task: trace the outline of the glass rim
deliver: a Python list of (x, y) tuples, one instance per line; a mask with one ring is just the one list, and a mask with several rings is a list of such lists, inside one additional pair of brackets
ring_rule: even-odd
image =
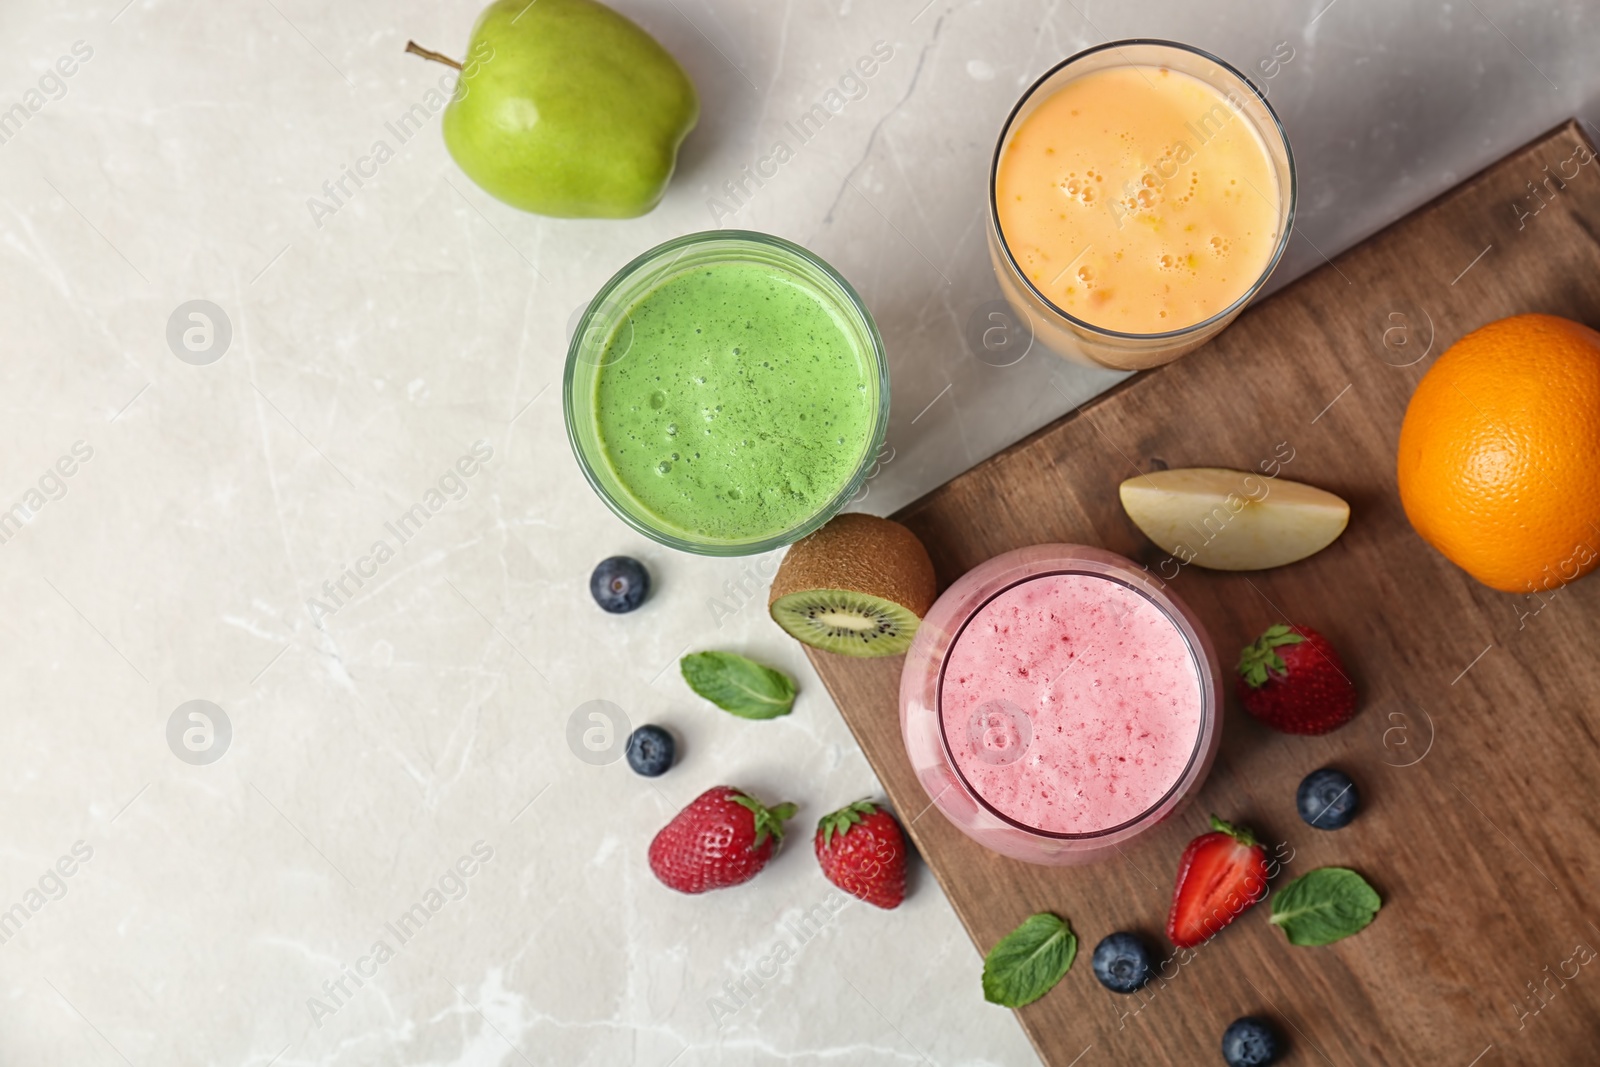
[[(563, 377), (563, 412), (567, 438), (579, 467), (593, 492), (630, 528), (667, 547), (699, 555), (729, 557), (755, 555), (788, 545), (821, 526), (846, 506), (865, 481), (888, 432), (890, 397), (890, 376), (886, 349), (874, 318), (860, 294), (836, 269), (809, 249), (775, 235), (750, 230), (718, 229), (684, 234), (651, 247), (625, 264), (592, 296), (569, 341)], [(825, 288), (801, 277), (817, 295), (826, 299), (836, 313), (853, 313), (870, 344), (862, 354), (867, 373), (877, 378), (878, 400), (863, 453), (853, 474), (827, 503), (795, 526), (771, 535), (749, 540), (694, 539), (691, 532), (648, 521), (649, 511), (636, 501), (637, 512), (614, 497), (586, 456), (577, 432), (575, 385), (584, 340), (598, 318), (609, 317), (606, 334), (634, 305), (619, 309), (610, 302), (613, 294), (643, 271), (675, 252), (680, 260), (693, 248), (718, 243), (738, 247), (775, 249), (817, 270), (838, 289), (844, 300), (831, 299)], [(592, 414), (585, 420), (593, 426)]]
[[(1059, 566), (1009, 580), (974, 605), (961, 621), (941, 656), (934, 691), (933, 712), (938, 724), (940, 742), (947, 764), (964, 791), (987, 812), (1008, 826), (1036, 837), (1057, 841), (1092, 842), (1119, 835), (1135, 828), (1172, 801), (1189, 784), (1208, 744), (1208, 727), (1216, 729), (1218, 694), (1207, 684), (1212, 675), (1196, 634), (1183, 616), (1155, 598), (1150, 591), (1121, 576), (1097, 571), (1080, 566)], [(1170, 787), (1137, 815), (1111, 827), (1088, 832), (1051, 831), (1035, 827), (1004, 814), (967, 778), (951, 746), (943, 708), (945, 676), (951, 656), (967, 628), (981, 611), (1001, 595), (1029, 582), (1059, 575), (1079, 575), (1111, 581), (1141, 596), (1165, 618), (1183, 639), (1199, 690), (1201, 715), (1188, 761)]]
[[(1049, 68), (1020, 95), (1002, 125), (991, 162), (988, 193), (990, 222), (1005, 260), (1015, 277), (1046, 307), (1076, 327), (1104, 338), (1122, 341), (1156, 341), (1177, 340), (1205, 330), (1234, 316), (1257, 294), (1271, 276), (1287, 249), (1297, 211), (1298, 179), (1292, 148), (1281, 120), (1267, 98), (1249, 77), (1219, 56), (1197, 47), (1160, 38), (1135, 38), (1110, 41), (1081, 50)], [(1266, 111), (1284, 151), (1289, 183), (1282, 233), (1263, 271), (1234, 302), (1211, 316), (1192, 325), (1157, 333), (1130, 333), (1096, 325), (1065, 311), (1038, 289), (1016, 261), (998, 217), (997, 182), (1000, 159), (1019, 112), (1049, 80), (1069, 66), (1099, 52), (1126, 46), (1157, 46), (1185, 52), (1213, 62), (1241, 81)]]

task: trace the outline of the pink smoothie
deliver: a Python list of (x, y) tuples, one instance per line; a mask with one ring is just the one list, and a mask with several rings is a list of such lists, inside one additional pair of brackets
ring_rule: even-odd
[(957, 768), (975, 792), (1008, 819), (1048, 833), (1087, 834), (1132, 821), (1152, 807), (1179, 781), (1196, 749), (1202, 718), (1201, 684), (1188, 643), (1173, 622), (1149, 600), (1118, 582), (1087, 574), (1045, 574), (1005, 590), (980, 608), (950, 647), (939, 697), (940, 716)]

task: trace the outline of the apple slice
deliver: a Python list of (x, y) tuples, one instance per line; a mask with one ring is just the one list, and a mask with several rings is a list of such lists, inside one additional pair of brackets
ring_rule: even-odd
[(1280, 566), (1311, 556), (1336, 540), (1349, 522), (1349, 504), (1335, 494), (1300, 483), (1249, 472), (1220, 468), (1183, 468), (1141, 474), (1122, 483), (1118, 491), (1126, 513), (1148, 538), (1179, 561), (1218, 570), (1256, 570)]

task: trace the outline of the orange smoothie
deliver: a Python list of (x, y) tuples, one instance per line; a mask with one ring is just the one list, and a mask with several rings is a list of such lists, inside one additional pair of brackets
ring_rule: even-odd
[(1099, 328), (1134, 334), (1164, 333), (1193, 326), (1227, 309), (1263, 275), (1278, 245), (1281, 192), (1269, 152), (1254, 124), (1216, 89), (1190, 75), (1158, 66), (1135, 65), (1096, 70), (1066, 83), (1046, 99), (1019, 125), (998, 161), (995, 192), (998, 223), (1017, 264), (1040, 293), (1068, 314)]

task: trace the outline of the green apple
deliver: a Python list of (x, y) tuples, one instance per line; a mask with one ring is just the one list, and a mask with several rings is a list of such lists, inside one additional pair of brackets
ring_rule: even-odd
[[(547, 216), (625, 218), (646, 214), (660, 201), (675, 166), (678, 147), (697, 121), (699, 106), (693, 83), (671, 54), (635, 23), (596, 0), (498, 0), (483, 11), (473, 31), (466, 62), (441, 124), (446, 145), (460, 168), (489, 194), (520, 209)], [(451, 62), (412, 45), (407, 50)]]

